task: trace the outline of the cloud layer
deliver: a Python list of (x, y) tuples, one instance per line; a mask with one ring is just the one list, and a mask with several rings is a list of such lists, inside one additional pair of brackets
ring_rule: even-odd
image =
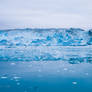
[(91, 22), (92, 16), (92, 1), (90, 0), (0, 0), (0, 29), (15, 28), (35, 27), (45, 27), (43, 28), (50, 27), (76, 27), (87, 28), (91, 28), (92, 24), (92, 20)]

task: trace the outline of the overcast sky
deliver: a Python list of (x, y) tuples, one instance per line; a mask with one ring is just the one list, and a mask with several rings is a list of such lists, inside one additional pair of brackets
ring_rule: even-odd
[(20, 28), (37, 27), (35, 28), (42, 27), (46, 28), (49, 27), (56, 27), (65, 28), (74, 27), (87, 28), (91, 28), (92, 26), (92, 0), (0, 0), (0, 29), (15, 28)]

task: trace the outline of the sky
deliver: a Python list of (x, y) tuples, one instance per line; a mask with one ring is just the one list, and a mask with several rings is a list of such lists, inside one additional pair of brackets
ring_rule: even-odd
[(92, 0), (0, 0), (0, 29), (4, 29), (19, 28), (52, 28), (68, 28), (72, 27), (77, 28), (91, 28), (92, 26)]

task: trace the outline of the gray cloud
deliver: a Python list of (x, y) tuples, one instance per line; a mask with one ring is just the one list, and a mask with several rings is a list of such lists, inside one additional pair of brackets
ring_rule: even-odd
[(32, 27), (75, 27), (90, 28), (92, 25), (92, 20), (91, 22), (92, 16), (92, 4), (91, 6), (92, 1), (90, 0), (0, 0), (0, 27), (1, 29), (12, 28)]

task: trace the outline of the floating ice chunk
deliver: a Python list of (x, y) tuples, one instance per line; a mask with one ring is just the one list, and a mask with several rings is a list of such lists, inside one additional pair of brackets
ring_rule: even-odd
[(16, 63), (11, 63), (11, 65), (16, 65)]
[(7, 79), (7, 77), (6, 76), (2, 76), (1, 79)]
[(66, 71), (69, 69), (65, 68), (63, 69)]
[(78, 83), (75, 81), (73, 82), (71, 83), (75, 85)]
[(22, 77), (20, 77), (15, 76), (15, 77), (12, 78), (16, 79), (20, 79)]

